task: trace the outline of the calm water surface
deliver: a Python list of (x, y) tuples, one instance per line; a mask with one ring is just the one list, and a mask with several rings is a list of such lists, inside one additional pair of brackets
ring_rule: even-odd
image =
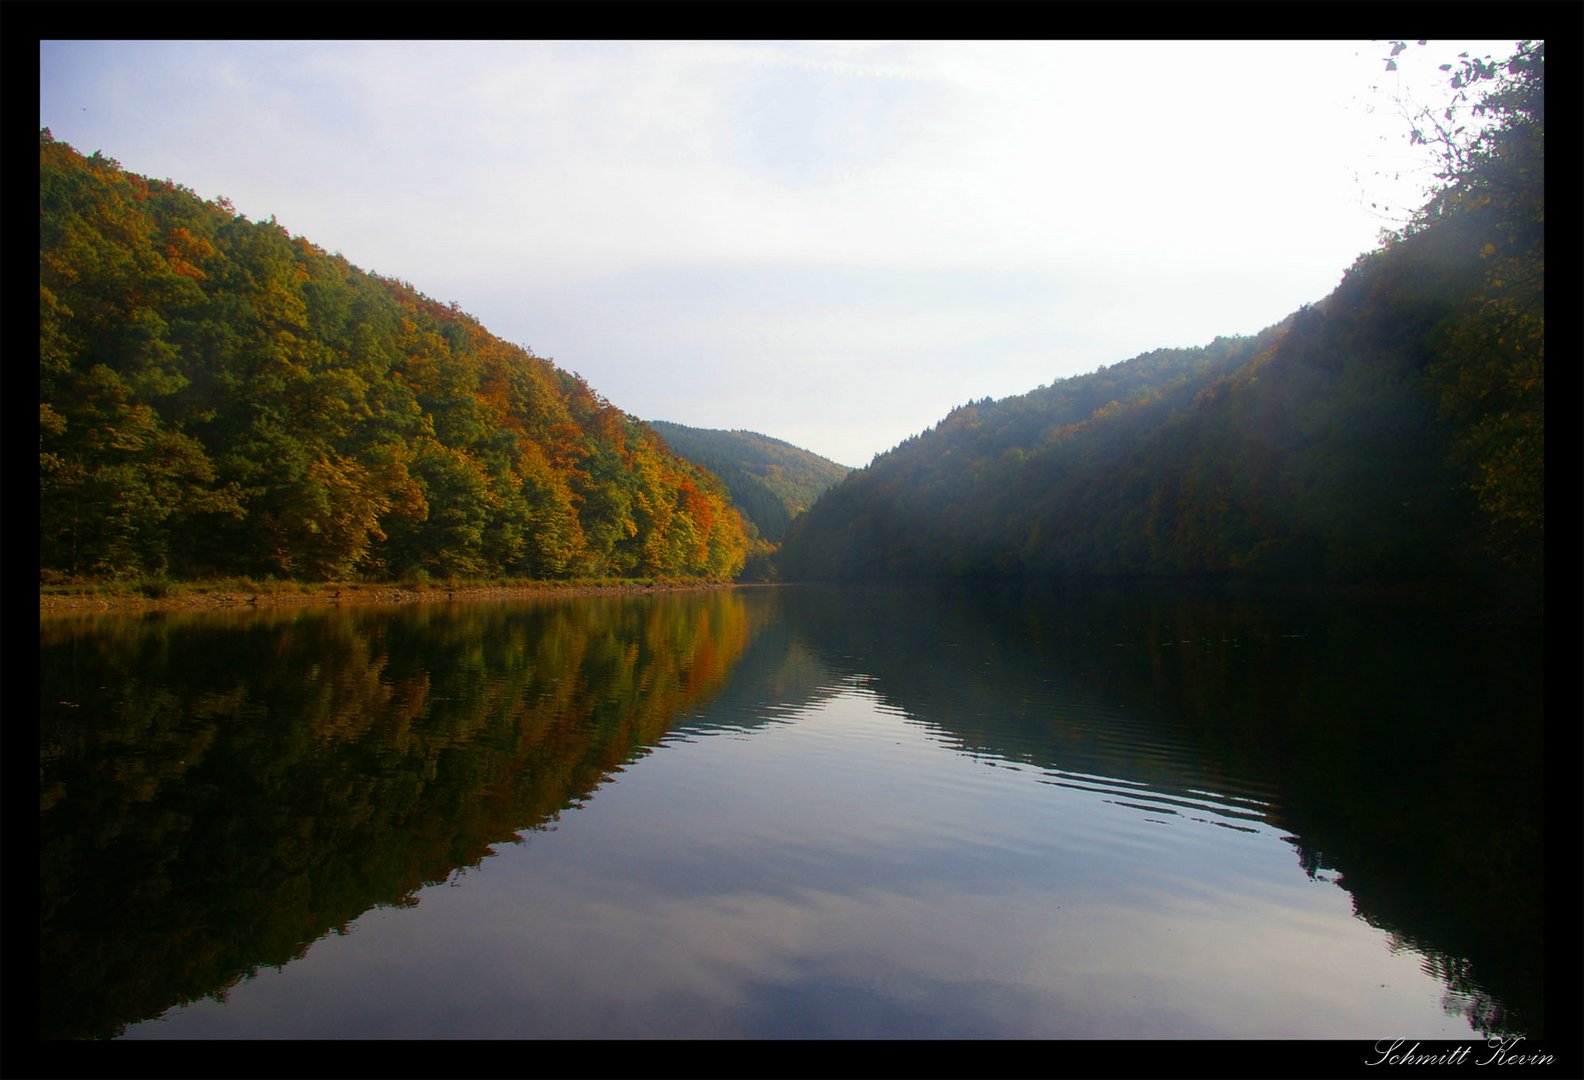
[(43, 620), (41, 1003), (46, 1037), (906, 1037), (1474, 1039), (1495, 1032), (1543, 1035), (1539, 637), (1453, 615), (1353, 601), (1132, 591), (977, 591), (787, 588), (497, 603)]

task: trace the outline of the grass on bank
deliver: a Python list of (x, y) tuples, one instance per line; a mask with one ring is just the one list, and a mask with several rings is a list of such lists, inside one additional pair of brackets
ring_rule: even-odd
[(638, 578), (592, 577), (547, 580), (515, 577), (477, 578), (451, 575), (436, 577), (421, 570), (387, 581), (356, 580), (352, 581), (309, 582), (273, 577), (232, 577), (189, 581), (179, 580), (163, 575), (145, 575), (105, 578), (74, 576), (46, 570), (40, 574), (40, 596), (113, 598), (139, 596), (150, 599), (174, 599), (218, 594), (255, 596), (292, 595), (308, 596), (398, 590), (418, 592), (518, 589), (547, 590), (602, 588), (655, 588), (719, 584), (702, 578), (644, 577)]

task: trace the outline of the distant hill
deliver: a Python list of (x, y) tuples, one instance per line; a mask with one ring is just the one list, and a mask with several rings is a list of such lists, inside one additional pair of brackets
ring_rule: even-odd
[(773, 544), (781, 544), (792, 519), (809, 508), (823, 492), (842, 480), (851, 469), (779, 439), (748, 431), (699, 429), (663, 421), (649, 421), (649, 425), (674, 453), (722, 479), (734, 503), (758, 531), (759, 536)]
[(1500, 575), (1532, 585), (1540, 581), (1544, 532), (1544, 317), (1543, 46), (1533, 46), (1502, 68), (1476, 68), (1464, 80), (1496, 79), (1483, 105), (1502, 122), (1472, 145), (1456, 148), (1445, 184), (1408, 229), (1358, 260), (1332, 295), (1252, 337), (1224, 338), (1200, 348), (1159, 350), (1019, 396), (973, 402), (849, 476), (793, 524), (779, 557), (783, 577), (850, 579), (1049, 575), (1246, 575), (1361, 580)]
[(40, 131), (40, 281), (39, 428), (41, 573), (98, 577), (261, 575), (297, 578), (678, 576), (730, 580), (744, 565), (749, 537), (720, 480), (667, 450), (648, 428), (601, 397), (579, 377), (491, 334), (473, 318), (402, 283), (367, 273), (271, 221), (251, 222), (224, 200), (206, 201), (179, 184), (132, 175), (101, 153), (86, 156)]

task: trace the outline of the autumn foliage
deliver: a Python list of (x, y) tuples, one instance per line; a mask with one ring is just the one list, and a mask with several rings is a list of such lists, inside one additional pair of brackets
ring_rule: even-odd
[(406, 576), (681, 576), (728, 580), (743, 566), (747, 543), (741, 519), (717, 478), (670, 453), (642, 423), (613, 406), (575, 375), (489, 333), (474, 318), (401, 282), (366, 273), (271, 221), (251, 222), (223, 200), (208, 202), (178, 184), (135, 176), (99, 153), (86, 158), (44, 130), (40, 136), (40, 538), (42, 568), (77, 575), (270, 575), (309, 579)]

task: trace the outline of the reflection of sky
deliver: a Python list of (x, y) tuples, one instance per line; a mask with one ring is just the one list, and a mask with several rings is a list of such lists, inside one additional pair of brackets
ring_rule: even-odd
[(207, 1001), (128, 1031), (132, 1037), (283, 1034), (444, 1035), (1222, 1037), (1468, 1037), (1467, 1022), (1442, 1010), (1443, 985), (1419, 969), (1419, 959), (1354, 917), (1346, 891), (1305, 877), (1290, 846), (1261, 821), (1235, 832), (1190, 809), (1174, 817), (1122, 805), (1103, 785), (1052, 785), (1039, 769), (998, 767), (949, 750), (932, 733), (850, 685), (808, 709), (798, 722), (667, 743), (633, 765), (554, 826), (443, 885), (424, 890), (416, 909), (372, 911), (280, 972), (268, 971), (234, 989), (226, 1006)]

